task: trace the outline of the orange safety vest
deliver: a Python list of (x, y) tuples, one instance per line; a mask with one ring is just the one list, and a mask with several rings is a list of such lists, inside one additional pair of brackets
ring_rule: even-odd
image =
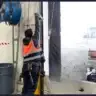
[(43, 53), (41, 49), (42, 48), (36, 48), (33, 41), (31, 40), (29, 44), (28, 45), (24, 45), (23, 48), (23, 50), (24, 62), (32, 60), (38, 59), (42, 57), (43, 57)]

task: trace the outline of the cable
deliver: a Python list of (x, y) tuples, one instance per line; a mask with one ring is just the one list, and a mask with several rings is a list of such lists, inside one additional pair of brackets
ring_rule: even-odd
[(29, 26), (29, 12), (30, 6), (30, 2), (28, 2), (28, 24), (27, 29)]

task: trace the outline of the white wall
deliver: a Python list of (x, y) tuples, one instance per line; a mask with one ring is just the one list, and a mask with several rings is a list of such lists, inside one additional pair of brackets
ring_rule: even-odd
[[(0, 55), (1, 53), (0, 59), (0, 63), (12, 63), (12, 26), (5, 25), (5, 23), (0, 23), (0, 28), (1, 32), (0, 37), (0, 43), (3, 42), (7, 42), (10, 44), (8, 45), (0, 45)], [(24, 36), (24, 32), (26, 28), (27, 29), (26, 25), (25, 27), (24, 24), (28, 24), (28, 19), (27, 21), (28, 17), (28, 4), (29, 2), (23, 2), (21, 3), (22, 5), (22, 12), (23, 10), (22, 14), (22, 18), (23, 17), (20, 23), (20, 36), (19, 41), (20, 39), (19, 46), (19, 55), (18, 66), (17, 74), (19, 75), (18, 73), (20, 73), (22, 68), (23, 63), (22, 52), (22, 40)], [(33, 24), (35, 23), (34, 20), (34, 14), (35, 12), (39, 12), (39, 2), (30, 2), (29, 16), (30, 21), (29, 24)], [(15, 37), (17, 37), (18, 33), (17, 35), (18, 31), (18, 26), (16, 26), (15, 29)], [(16, 49), (17, 45), (15, 41), (15, 60), (16, 58)], [(34, 31), (35, 26), (30, 26), (30, 29), (31, 27)]]
[(6, 45), (2, 45), (0, 44), (0, 55), (1, 53), (0, 59), (0, 63), (12, 63), (12, 51), (9, 50), (12, 50), (12, 27), (11, 27), (7, 25), (4, 24), (6, 23), (1, 23), (0, 26), (1, 33), (0, 36), (0, 43), (2, 43), (3, 42), (4, 43), (5, 42), (10, 44)]

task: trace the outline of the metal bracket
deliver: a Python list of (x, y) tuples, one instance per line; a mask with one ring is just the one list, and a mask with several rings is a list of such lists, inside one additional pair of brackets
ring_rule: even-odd
[(23, 26), (28, 26), (26, 27), (31, 26), (35, 26), (35, 24), (28, 24)]
[(15, 60), (13, 63), (17, 63)]
[(19, 38), (14, 38), (14, 41), (17, 41), (18, 39)]

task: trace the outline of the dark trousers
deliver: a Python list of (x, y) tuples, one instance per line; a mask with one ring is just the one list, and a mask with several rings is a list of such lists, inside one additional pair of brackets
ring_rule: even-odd
[[(24, 71), (23, 69), (24, 73), (23, 71), (23, 80), (24, 84), (22, 92), (23, 95), (24, 93), (24, 96), (28, 96), (26, 95), (31, 96), (35, 96), (34, 95), (34, 93), (37, 87), (38, 79), (40, 70), (40, 66), (32, 65), (32, 69), (31, 72), (30, 70), (31, 78), (29, 74), (29, 70)], [(31, 77), (32, 77), (33, 81), (33, 83), (32, 85)], [(27, 68), (25, 64), (23, 67), (23, 68), (26, 67)], [(27, 64), (27, 66), (28, 66), (28, 65)], [(33, 94), (33, 95), (32, 95), (32, 94)]]

